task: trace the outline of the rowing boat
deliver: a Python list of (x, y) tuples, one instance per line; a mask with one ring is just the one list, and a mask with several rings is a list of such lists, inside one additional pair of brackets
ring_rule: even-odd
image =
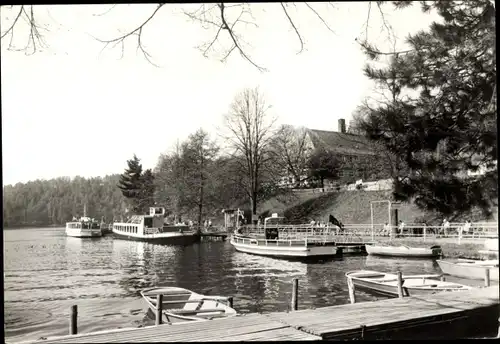
[(196, 293), (187, 289), (176, 287), (158, 287), (156, 288), (151, 288), (141, 291), (141, 295), (149, 306), (148, 315), (154, 318), (157, 311), (157, 299), (158, 295), (162, 295), (162, 323), (173, 323), (191, 321), (198, 321), (211, 320), (215, 318), (221, 318), (234, 316), (238, 313), (229, 305), (229, 298), (218, 296), (208, 296)]
[(472, 279), (485, 279), (485, 270), (489, 270), (490, 280), (495, 281), (499, 281), (499, 260), (487, 260), (483, 261), (479, 260), (453, 259), (455, 260), (437, 260), (437, 262), (444, 274), (460, 277)]
[(397, 246), (375, 245), (366, 245), (366, 250), (368, 254), (373, 255), (386, 256), (409, 257), (416, 257), (427, 258), (440, 256), (442, 253), (441, 246), (433, 246), (429, 248), (421, 247), (410, 247), (405, 245)]
[[(346, 277), (352, 280), (354, 286), (377, 294), (381, 294), (391, 296), (398, 296), (398, 282), (397, 275), (395, 274), (366, 270), (351, 271), (346, 273)], [(424, 295), (433, 294), (437, 292), (469, 290), (471, 287), (460, 284), (438, 280), (442, 275), (431, 275), (403, 275), (403, 292), (405, 296)]]

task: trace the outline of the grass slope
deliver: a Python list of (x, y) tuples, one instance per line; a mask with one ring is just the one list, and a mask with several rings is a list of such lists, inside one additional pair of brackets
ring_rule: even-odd
[[(330, 213), (345, 224), (367, 224), (371, 222), (370, 207), (370, 202), (392, 199), (391, 191), (346, 191), (340, 192), (321, 194), (299, 194), (293, 195), (285, 194), (267, 201), (261, 205), (262, 214), (268, 214), (275, 212), (285, 216), (290, 223), (308, 223), (312, 220), (327, 221)], [(443, 217), (436, 213), (419, 209), (415, 204), (403, 202), (398, 206), (398, 218), (408, 223), (419, 223), (425, 220), (430, 225), (442, 223)], [(478, 209), (474, 209), (470, 212), (456, 215), (448, 218), (452, 222), (462, 222), (468, 219), (475, 221), (486, 221), (483, 215)], [(377, 203), (373, 205), (374, 212), (374, 223), (385, 223), (388, 219), (387, 203)], [(496, 219), (499, 210), (495, 209), (494, 218)]]

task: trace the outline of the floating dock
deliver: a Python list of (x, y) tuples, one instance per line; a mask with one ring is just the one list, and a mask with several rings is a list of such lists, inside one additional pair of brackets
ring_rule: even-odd
[(268, 341), (371, 339), (459, 339), (477, 336), (497, 335), (499, 315), (499, 286), (492, 286), (465, 291), (437, 293), (429, 296), (417, 296), (318, 308), (286, 312), (278, 312), (263, 314), (250, 314), (216, 320), (154, 326), (150, 327), (112, 330), (50, 338), (30, 343), (120, 343), (143, 342), (196, 341)]

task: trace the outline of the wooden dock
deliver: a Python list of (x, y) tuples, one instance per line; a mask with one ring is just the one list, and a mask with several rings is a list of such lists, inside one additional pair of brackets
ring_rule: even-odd
[(287, 312), (279, 312), (264, 314), (250, 314), (217, 320), (164, 325), (141, 328), (119, 329), (40, 340), (32, 343), (105, 343), (138, 342), (201, 341), (248, 341), (317, 340), (368, 339), (450, 339), (469, 338), (475, 336), (485, 336), (485, 333), (496, 335), (499, 327), (499, 290), (497, 285), (489, 287), (457, 292), (444, 292), (428, 296), (418, 296), (342, 305)]
[(226, 232), (214, 231), (202, 231), (200, 234), (200, 235), (202, 239), (215, 240), (220, 240), (224, 241), (227, 239), (228, 235)]

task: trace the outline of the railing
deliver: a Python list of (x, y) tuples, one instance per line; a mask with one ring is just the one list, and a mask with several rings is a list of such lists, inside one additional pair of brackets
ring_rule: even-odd
[[(418, 224), (412, 223), (404, 226), (403, 233), (398, 227), (391, 226), (386, 230), (383, 224), (345, 224), (343, 232), (335, 226), (329, 225), (320, 226), (307, 224), (291, 225), (270, 225), (265, 227), (271, 229), (278, 229), (278, 234), (279, 238), (302, 238), (305, 236), (327, 236), (338, 242), (364, 242), (366, 237), (371, 237), (372, 242), (377, 237), (393, 237), (393, 229), (398, 237), (431, 239), (440, 238), (477, 239), (494, 238), (498, 238), (498, 224), (490, 222), (479, 222), (472, 223), (467, 232), (462, 231), (464, 223), (450, 223), (450, 226), (445, 230), (443, 226), (427, 226), (423, 224)], [(260, 235), (265, 235), (264, 226), (246, 226), (241, 229), (243, 233), (250, 233)]]

